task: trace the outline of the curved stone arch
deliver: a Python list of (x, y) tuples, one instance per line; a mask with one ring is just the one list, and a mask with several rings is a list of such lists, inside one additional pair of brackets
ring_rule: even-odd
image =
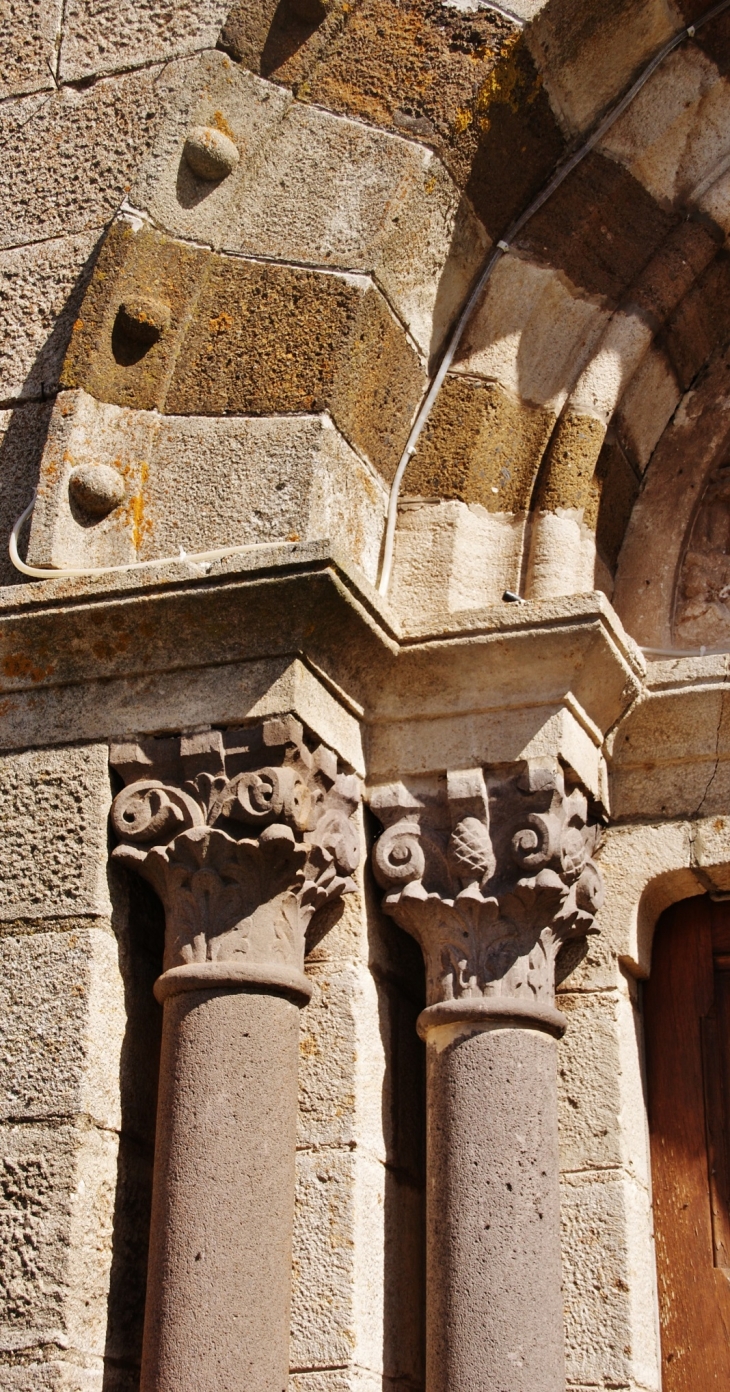
[[(414, 3), (422, 44), (441, 66), (419, 95), (391, 43), (396, 29), (373, 30), (375, 11), (403, 18), (389, 0), (361, 0), (344, 18), (333, 10), (300, 24), (292, 0), (255, 14), (239, 5), (225, 29), (225, 44), (248, 68), (221, 53), (206, 53), (128, 196), (133, 208), (111, 229), (88, 293), (64, 374), (64, 385), (85, 395), (59, 401), (47, 448), (31, 542), (31, 558), (40, 564), (106, 564), (169, 551), (170, 487), (186, 493), (183, 460), (206, 481), (191, 497), (195, 515), (171, 520), (184, 549), (247, 539), (289, 541), (333, 536), (372, 580), (377, 568), (387, 487), (431, 361), (491, 239), (548, 174), (568, 142), (586, 130), (660, 44), (682, 27), (682, 16), (665, 0), (587, 7), (576, 30), (574, 8), (563, 0), (478, 11), (477, 73), (458, 116), (449, 108), (460, 43), (472, 43), (456, 10), (434, 27)], [(635, 149), (619, 142), (600, 150), (519, 243), (495, 276), (487, 308), (497, 326), (486, 352), (479, 342), (479, 308), (410, 473), (414, 493), (467, 505), (467, 543), (473, 553), (496, 549), (492, 513), (510, 543), (496, 550), (486, 590), (480, 578), (475, 599), (519, 585), (527, 513), (533, 509), (535, 544), (546, 512), (559, 573), (545, 581), (528, 565), (528, 594), (567, 593), (593, 587), (595, 566), (592, 535), (568, 496), (545, 508), (543, 457), (575, 414), (590, 422), (590, 454), (596, 455), (598, 414), (578, 409), (608, 350), (630, 356), (620, 307), (647, 254), (665, 242), (673, 220), (645, 171), (632, 169)], [(93, 528), (73, 514), (61, 461), (104, 463), (103, 442), (111, 460), (121, 457), (127, 488), (126, 504)], [(172, 284), (171, 322), (150, 352), (113, 362), (119, 308)], [(201, 193), (179, 160), (187, 133), (201, 123), (238, 142), (242, 156), (227, 178)], [(343, 238), (331, 217), (348, 148), (365, 171)], [(624, 268), (617, 253), (599, 270), (603, 215), (637, 223)], [(322, 322), (327, 342), (310, 372), (270, 381), (269, 363), (315, 356)], [(724, 80), (693, 41), (683, 62), (704, 72), (699, 107)], [(389, 58), (396, 78), (378, 106), (366, 96), (374, 65)], [(206, 492), (215, 494), (226, 535), (200, 532)], [(574, 316), (559, 371), (543, 369), (568, 311)], [(300, 488), (287, 511), (287, 483), (275, 461), (289, 451)], [(451, 575), (448, 608), (473, 606), (476, 593)], [(242, 300), (268, 302), (268, 325), (230, 310)], [(290, 333), (286, 307), (310, 297), (301, 334)], [(502, 481), (504, 449), (520, 456), (518, 481)], [(515, 300), (538, 299), (527, 333)], [(158, 464), (166, 473), (169, 489), (148, 497)], [(577, 256), (572, 218), (591, 233)], [(212, 473), (211, 456), (218, 456), (233, 493)], [(377, 217), (365, 196), (380, 178)], [(433, 48), (440, 23), (451, 56)], [(500, 361), (487, 360), (496, 341), (509, 344)], [(246, 452), (254, 462), (247, 473), (236, 462)], [(692, 165), (707, 185), (707, 160)], [(592, 82), (579, 76), (592, 54)], [(276, 29), (287, 40), (276, 58)], [(387, 179), (401, 160), (403, 177)]]
[[(584, 521), (595, 523), (596, 471), (606, 433), (613, 423), (619, 436), (638, 435), (633, 462), (638, 481), (689, 383), (671, 382), (672, 365), (666, 354), (667, 325), (680, 321), (684, 303), (702, 293), (702, 282), (710, 279), (728, 227), (728, 150), (719, 144), (711, 115), (712, 101), (724, 108), (730, 104), (730, 88), (723, 74), (702, 54), (682, 46), (658, 72), (608, 136), (606, 149), (645, 181), (655, 196), (673, 197), (676, 208), (686, 208), (690, 221), (671, 231), (628, 290), (624, 300), (609, 317), (595, 352), (583, 367), (567, 399), (545, 455), (531, 503), (535, 513), (527, 575), (528, 593), (536, 597), (589, 588), (594, 578), (594, 556)], [(672, 300), (665, 285), (662, 311), (655, 300), (665, 258), (664, 277), (674, 269), (679, 295)], [(684, 103), (693, 111), (677, 113), (683, 88), (688, 93), (697, 67), (702, 68), (700, 91)], [(662, 85), (665, 105), (675, 105), (664, 130), (646, 132), (646, 124), (661, 127)], [(655, 134), (654, 165), (641, 144), (642, 137), (649, 141)], [(642, 400), (642, 386), (655, 389), (653, 406)], [(687, 148), (692, 154), (682, 178), (679, 173)], [(704, 359), (694, 365), (693, 377), (706, 365)], [(611, 580), (603, 573), (603, 583), (610, 591)], [(707, 249), (699, 250), (704, 236)], [(673, 92), (672, 78), (680, 88)]]
[(615, 603), (624, 623), (635, 638), (647, 647), (671, 650), (674, 641), (673, 624), (676, 589), (681, 562), (697, 512), (712, 474), (726, 458), (730, 437), (730, 426), (725, 405), (730, 379), (730, 358), (727, 350), (719, 354), (699, 386), (687, 394), (655, 450), (645, 485), (634, 508), (626, 533), (616, 578)]

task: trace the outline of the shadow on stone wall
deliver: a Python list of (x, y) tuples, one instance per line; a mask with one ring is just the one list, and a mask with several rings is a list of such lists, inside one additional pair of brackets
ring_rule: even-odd
[[(54, 324), (52, 331), (38, 352), (23, 382), (19, 400), (7, 404), (6, 412), (0, 410), (0, 585), (23, 583), (24, 577), (13, 567), (8, 555), (8, 541), (14, 523), (27, 506), (38, 483), (41, 462), (54, 400), (59, 388), (60, 372), (76, 318), (106, 234), (104, 230), (91, 254), (80, 269), (72, 290)], [(27, 542), (27, 527), (21, 543)], [(24, 555), (24, 544), (19, 548)]]
[(120, 1060), (121, 1129), (115, 1198), (103, 1392), (137, 1392), (140, 1374), (151, 1203), (157, 1094), (163, 1009), (153, 996), (153, 982), (161, 973), (164, 942), (164, 910), (158, 898), (140, 877), (113, 866), (109, 871), (115, 909), (113, 921), (119, 947), (119, 963), (124, 986), (126, 1025)]
[(385, 1255), (383, 1341), (383, 1388), (391, 1392), (405, 1392), (423, 1387), (425, 1372), (425, 1047), (416, 1032), (416, 1019), (425, 1005), (425, 972), (421, 951), (417, 943), (380, 911), (380, 894), (368, 869), (366, 884), (366, 905), (371, 968), (378, 991), (379, 1027), (386, 1061), (382, 1100), (382, 1121), (386, 1152), (384, 1211)]

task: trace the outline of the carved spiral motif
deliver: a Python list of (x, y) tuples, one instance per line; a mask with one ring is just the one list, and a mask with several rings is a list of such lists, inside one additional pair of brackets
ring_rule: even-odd
[(119, 793), (112, 804), (111, 814), (112, 826), (120, 840), (133, 843), (168, 842), (181, 831), (204, 824), (203, 814), (193, 799), (179, 789), (169, 788), (156, 781), (142, 781), (130, 785)]
[(512, 837), (512, 853), (517, 864), (534, 872), (544, 866), (551, 860), (556, 851), (555, 842), (558, 829), (555, 823), (555, 819), (538, 813), (532, 813), (525, 818), (526, 824)]
[(420, 829), (417, 823), (399, 822), (384, 832), (375, 845), (373, 862), (376, 879), (382, 888), (389, 888), (395, 885), (401, 887), (411, 882), (421, 879), (425, 870), (425, 856), (419, 840)]
[(341, 811), (334, 809), (324, 814), (319, 820), (313, 840), (331, 854), (340, 872), (350, 876), (355, 870), (359, 862), (360, 851), (356, 828), (348, 817)]
[(259, 823), (282, 815), (292, 820), (295, 826), (301, 830), (306, 826), (311, 810), (311, 793), (303, 780), (293, 769), (270, 767), (257, 772), (246, 772), (239, 775), (231, 785), (230, 796), (226, 798), (222, 808), (224, 814), (238, 820)]

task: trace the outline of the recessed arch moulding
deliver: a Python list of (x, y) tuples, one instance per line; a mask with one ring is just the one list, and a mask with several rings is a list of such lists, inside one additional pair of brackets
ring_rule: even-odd
[[(457, 9), (422, 17), (415, 68), (385, 22), (373, 33), (366, 4), (344, 22), (323, 11), (317, 22), (240, 3), (230, 14), (220, 52), (203, 54), (188, 71), (165, 127), (107, 235), (71, 341), (43, 462), (28, 556), (36, 564), (101, 566), (223, 545), (331, 537), (373, 582), (379, 567), (387, 493), (411, 420), (461, 303), (490, 248), (575, 141), (579, 142), (662, 44), (696, 15), (664, 0), (629, 5), (617, 2), (606, 9), (554, 3), (476, 11), (466, 28)], [(406, 620), (478, 608), (510, 589), (538, 598), (604, 588), (641, 642), (651, 638), (632, 606), (634, 537), (662, 485), (665, 432), (697, 410), (698, 382), (727, 338), (730, 264), (723, 247), (730, 220), (727, 19), (722, 17), (672, 53), (615, 125), (518, 237), (486, 286), (405, 478), (391, 600)], [(651, 611), (667, 637), (676, 600), (668, 579), (653, 592)], [(100, 466), (120, 475), (94, 504), (87, 474)], [(388, 53), (391, 76), (377, 102), (369, 94)], [(666, 536), (678, 576), (689, 535), (677, 544)], [(665, 524), (655, 519), (650, 529), (662, 551)], [(218, 152), (200, 163), (200, 140)]]

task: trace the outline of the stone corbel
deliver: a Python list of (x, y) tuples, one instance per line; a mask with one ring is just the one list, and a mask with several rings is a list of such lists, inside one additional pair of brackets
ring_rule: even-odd
[(600, 835), (581, 788), (567, 788), (559, 761), (547, 757), (486, 778), (481, 768), (449, 772), (426, 792), (394, 784), (375, 789), (370, 800), (385, 829), (373, 849), (374, 874), (384, 892), (383, 909), (419, 941), (425, 957), (427, 1002), (417, 1026), (427, 1045), (427, 1392), (473, 1392), (475, 1386), (507, 1392), (565, 1392), (561, 1278), (556, 1069), (556, 1042), (566, 1022), (555, 1006), (555, 962), (563, 945), (594, 931), (594, 917), (604, 895), (601, 874), (592, 857)]
[(288, 715), (253, 727), (113, 745), (110, 763), (126, 784), (113, 801), (111, 819), (117, 842), (111, 858), (147, 878), (163, 901), (166, 923), (163, 971), (154, 988), (164, 1010), (141, 1392), (283, 1392), (287, 1384), (298, 1056), (298, 1009), (312, 993), (304, 971), (305, 933), (315, 910), (353, 890), (360, 847), (354, 815), (359, 801), (359, 780), (340, 769), (336, 755), (324, 745), (311, 747), (298, 720)]

